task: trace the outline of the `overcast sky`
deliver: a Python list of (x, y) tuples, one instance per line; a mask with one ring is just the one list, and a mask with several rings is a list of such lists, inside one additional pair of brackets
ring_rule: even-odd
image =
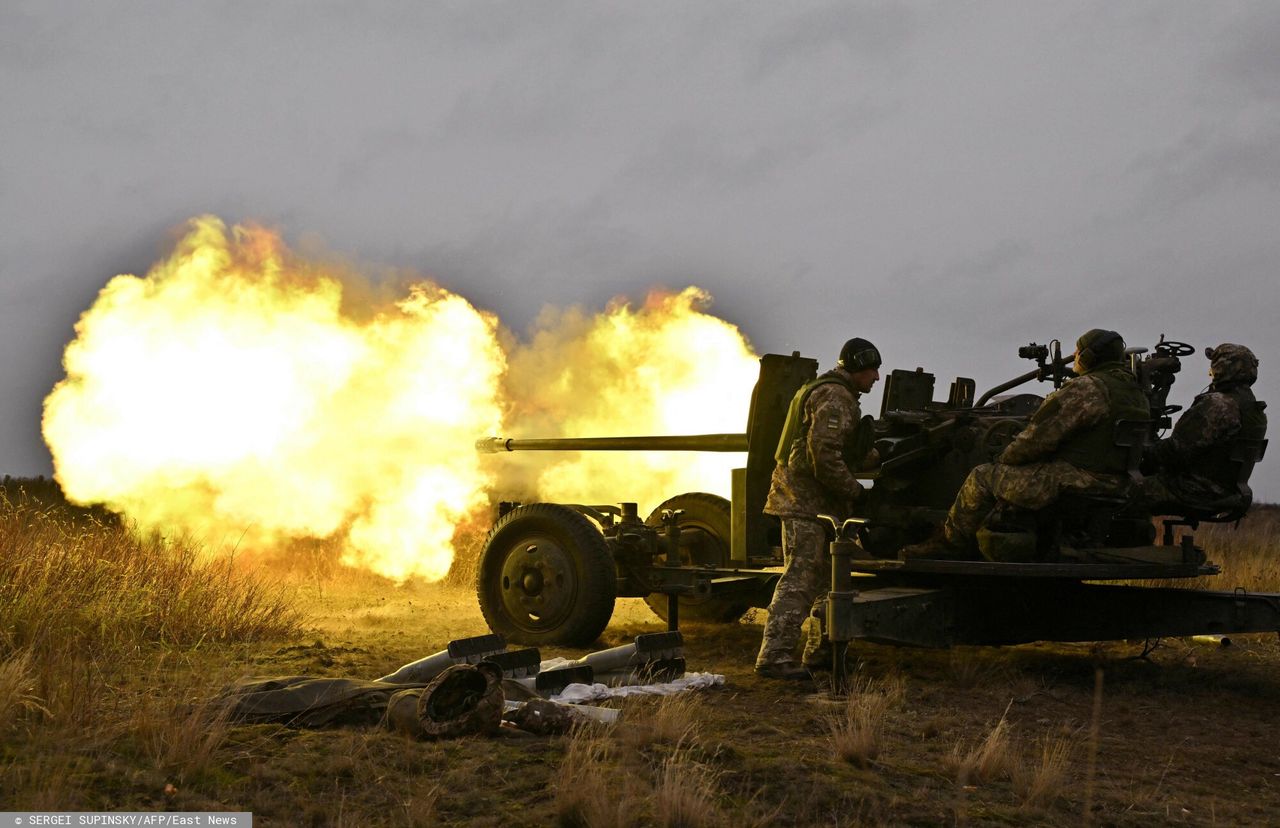
[[(1111, 326), (1139, 345), (1165, 335), (1197, 345), (1244, 342), (1260, 355), (1259, 398), (1280, 400), (1280, 4), (1221, 2), (760, 3), (366, 2), (3, 2), (0, 16), (0, 472), (31, 475), (51, 470), (39, 431), (41, 401), (61, 375), (60, 357), (76, 319), (114, 273), (141, 273), (166, 252), (173, 228), (201, 212), (278, 227), (294, 245), (316, 240), (347, 258), (427, 273), (521, 331), (545, 304), (601, 304), (618, 293), (640, 298), (651, 285), (702, 285), (717, 298), (712, 311), (741, 326), (759, 352), (801, 351), (830, 364), (844, 338), (861, 334), (879, 344), (889, 368), (924, 366), (938, 375), (940, 396), (954, 374), (974, 375), (981, 389), (1030, 368), (1015, 357), (1019, 345)], [(1260, 498), (1280, 500), (1280, 458), (1268, 457), (1253, 478)], [(1182, 403), (1207, 383), (1207, 361), (1193, 356), (1174, 390)]]

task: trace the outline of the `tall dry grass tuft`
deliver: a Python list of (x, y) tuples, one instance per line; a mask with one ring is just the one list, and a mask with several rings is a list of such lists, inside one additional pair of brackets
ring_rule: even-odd
[(892, 709), (900, 704), (905, 696), (905, 684), (901, 676), (891, 675), (878, 682), (867, 681), (855, 683), (841, 712), (828, 718), (827, 727), (833, 754), (842, 760), (861, 767), (869, 766), (878, 758), (883, 737), (886, 716)]
[(281, 638), (297, 633), (301, 618), (282, 589), (266, 585), (230, 557), (211, 559), (192, 543), (158, 537), (141, 538), (110, 516), (68, 506), (46, 491), (38, 500), (6, 485), (0, 491), (0, 722), (40, 721), (21, 732), (23, 759), (0, 767), (0, 786), (26, 808), (93, 802), (94, 775), (111, 774), (123, 757), (181, 781), (222, 765), (228, 731), (226, 719), (206, 706), (151, 702), (133, 691), (140, 686), (183, 699), (209, 696), (211, 683), (185, 661), (174, 673), (189, 676), (175, 688), (173, 675), (139, 675), (137, 667), (178, 647), (186, 660), (199, 644)]
[(148, 643), (179, 645), (282, 637), (296, 632), (300, 619), (278, 587), (268, 586), (240, 568), (230, 556), (211, 559), (188, 540), (139, 536), (130, 529), (88, 514), (21, 496), (14, 500), (0, 493), (0, 651), (30, 650), (35, 658), (72, 651), (110, 658), (111, 653), (134, 651)]
[(993, 659), (989, 649), (975, 646), (953, 647), (948, 653), (948, 671), (950, 680), (957, 688), (966, 689), (989, 686), (997, 683), (1001, 672), (1008, 668), (1006, 663), (998, 659)]
[(718, 805), (718, 775), (714, 770), (694, 761), (686, 750), (678, 748), (675, 752), (663, 761), (652, 797), (656, 824), (668, 828), (709, 828), (727, 822)]
[(54, 730), (67, 734), (76, 734), (83, 744), (106, 737), (110, 724), (130, 715), (128, 708), (133, 701), (128, 693), (104, 692), (104, 688), (118, 686), (129, 681), (130, 672), (137, 663), (137, 658), (132, 655), (116, 658), (116, 654), (69, 650), (61, 653), (43, 651), (33, 652), (31, 663), (34, 691), (44, 709), (40, 715), (41, 729), (46, 732)]
[(132, 729), (144, 752), (157, 770), (170, 774), (179, 781), (185, 781), (215, 765), (215, 756), (228, 740), (231, 708), (226, 705), (218, 705), (205, 698), (193, 702), (178, 700), (159, 705), (141, 704), (133, 716)]
[(48, 715), (49, 711), (42, 703), (42, 699), (35, 694), (36, 678), (33, 673), (31, 651), (23, 649), (0, 661), (0, 730), (19, 720), (26, 714), (36, 712)]
[(626, 792), (611, 788), (603, 771), (612, 754), (613, 743), (593, 728), (578, 728), (569, 740), (555, 783), (555, 812), (560, 825), (576, 828), (622, 828), (636, 823), (638, 815), (632, 810), (637, 800)]
[(399, 804), (398, 823), (415, 828), (426, 828), (439, 825), (438, 807), (441, 791), (440, 787), (421, 780), (410, 783)]
[(962, 741), (953, 748), (951, 761), (955, 769), (957, 781), (962, 785), (979, 785), (1011, 774), (1016, 762), (1012, 749), (1011, 728), (1006, 718), (1007, 711), (993, 728), (977, 745), (966, 748)]
[(0, 761), (0, 788), (3, 792), (5, 807), (26, 810), (67, 810), (77, 799), (73, 781), (79, 771), (83, 771), (84, 759), (68, 751), (55, 752), (44, 750), (25, 750), (16, 752)]
[(1022, 809), (1027, 810), (1036, 810), (1051, 804), (1062, 794), (1067, 781), (1073, 747), (1072, 739), (1061, 736), (1046, 736), (1037, 742), (1038, 756), (1026, 764), (1015, 764), (1012, 769), (1012, 780), (1014, 788), (1022, 799)]
[(675, 746), (698, 741), (699, 725), (703, 718), (702, 699), (693, 693), (681, 693), (652, 699), (638, 698), (635, 710), (630, 711), (617, 729), (617, 738), (628, 750), (643, 751), (655, 745), (666, 745)]
[[(705, 828), (730, 822), (721, 804), (720, 773), (695, 757), (700, 753), (699, 722), (704, 716), (701, 700), (691, 693), (636, 701), (651, 703), (631, 712), (625, 720), (606, 735), (597, 728), (577, 730), (568, 745), (556, 786), (556, 810), (560, 824), (568, 826), (607, 826), (656, 825), (674, 828)], [(759, 821), (744, 823), (739, 813), (738, 824), (767, 824)]]
[(649, 735), (652, 741), (664, 744), (677, 744), (689, 741), (696, 741), (703, 717), (704, 706), (703, 699), (695, 693), (681, 693), (662, 698), (648, 722)]

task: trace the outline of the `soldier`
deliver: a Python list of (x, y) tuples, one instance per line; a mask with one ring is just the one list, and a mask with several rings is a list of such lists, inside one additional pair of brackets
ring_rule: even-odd
[(1153, 511), (1159, 514), (1181, 514), (1189, 510), (1203, 512), (1234, 512), (1249, 507), (1248, 496), (1239, 489), (1238, 472), (1230, 456), (1239, 441), (1264, 439), (1266, 429), (1265, 403), (1256, 400), (1251, 387), (1256, 382), (1258, 361), (1249, 348), (1227, 343), (1204, 351), (1210, 360), (1211, 386), (1197, 398), (1177, 422), (1170, 437), (1157, 443), (1153, 452), (1158, 474), (1144, 479), (1144, 494)]
[(940, 534), (926, 542), (901, 549), (902, 558), (971, 559), (976, 531), (1000, 501), (1022, 509), (1039, 510), (1051, 504), (1064, 492), (1107, 494), (1123, 493), (1127, 484), (1126, 449), (1115, 445), (1115, 422), (1120, 419), (1143, 420), (1150, 418), (1149, 403), (1134, 375), (1123, 364), (1125, 342), (1116, 331), (1092, 329), (1078, 339), (1074, 367), (1077, 377), (1046, 398), (1029, 423), (1004, 450), (995, 462), (976, 466), (964, 481), (946, 518)]
[[(755, 670), (761, 676), (785, 679), (807, 679), (810, 673), (793, 659), (803, 623), (822, 589), (827, 539), (824, 527), (816, 518), (822, 513), (842, 519), (848, 516), (864, 490), (851, 471), (850, 458), (856, 467), (872, 460), (868, 431), (860, 428), (859, 394), (867, 393), (879, 378), (880, 354), (871, 342), (857, 337), (843, 344), (837, 367), (802, 387), (793, 398), (778, 447), (775, 467), (764, 511), (781, 518), (785, 567), (771, 602)], [(806, 663), (816, 657), (815, 642), (811, 641), (805, 652)]]

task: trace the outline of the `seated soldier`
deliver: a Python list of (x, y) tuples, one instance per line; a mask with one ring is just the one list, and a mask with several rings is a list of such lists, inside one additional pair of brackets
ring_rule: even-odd
[(1248, 508), (1251, 497), (1240, 486), (1238, 466), (1232, 460), (1232, 453), (1241, 440), (1261, 441), (1266, 431), (1265, 403), (1256, 400), (1251, 387), (1256, 382), (1258, 360), (1248, 348), (1232, 343), (1205, 350), (1210, 362), (1211, 386), (1197, 397), (1176, 424), (1170, 436), (1156, 444), (1152, 452), (1158, 474), (1144, 479), (1143, 493), (1154, 514), (1169, 514), (1238, 512)]
[(975, 557), (975, 535), (995, 506), (1005, 503), (1024, 510), (1040, 510), (1056, 501), (1062, 493), (1125, 494), (1128, 485), (1126, 449), (1115, 445), (1115, 426), (1118, 419), (1145, 420), (1150, 416), (1149, 403), (1133, 373), (1123, 363), (1125, 343), (1116, 331), (1092, 329), (1078, 339), (1074, 367), (1077, 377), (1049, 395), (1017, 437), (1008, 445), (994, 463), (976, 466), (964, 481), (940, 531), (928, 541), (901, 549), (902, 558), (968, 559)]

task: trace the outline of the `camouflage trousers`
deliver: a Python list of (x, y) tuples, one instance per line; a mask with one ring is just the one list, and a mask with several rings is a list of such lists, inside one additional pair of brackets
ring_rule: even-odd
[(1027, 510), (1040, 510), (1053, 503), (1064, 493), (1115, 494), (1124, 492), (1125, 485), (1121, 478), (1089, 472), (1064, 461), (1019, 465), (992, 463), (980, 465), (972, 470), (961, 487), (944, 523), (944, 531), (947, 541), (956, 545), (967, 545), (972, 542), (978, 529), (999, 500)]
[[(816, 599), (825, 592), (829, 583), (828, 542), (824, 526), (816, 521), (783, 517), (782, 528), (785, 569), (777, 585), (769, 608), (761, 646), (756, 662), (757, 666), (794, 661), (796, 649), (805, 619), (809, 617)], [(806, 645), (806, 656), (819, 646), (819, 640), (811, 636)]]
[(1142, 494), (1148, 506), (1154, 514), (1181, 514), (1188, 510), (1208, 512), (1231, 511), (1247, 505), (1244, 495), (1237, 490), (1230, 490), (1201, 475), (1189, 473), (1180, 475), (1164, 474), (1144, 478), (1142, 482)]

